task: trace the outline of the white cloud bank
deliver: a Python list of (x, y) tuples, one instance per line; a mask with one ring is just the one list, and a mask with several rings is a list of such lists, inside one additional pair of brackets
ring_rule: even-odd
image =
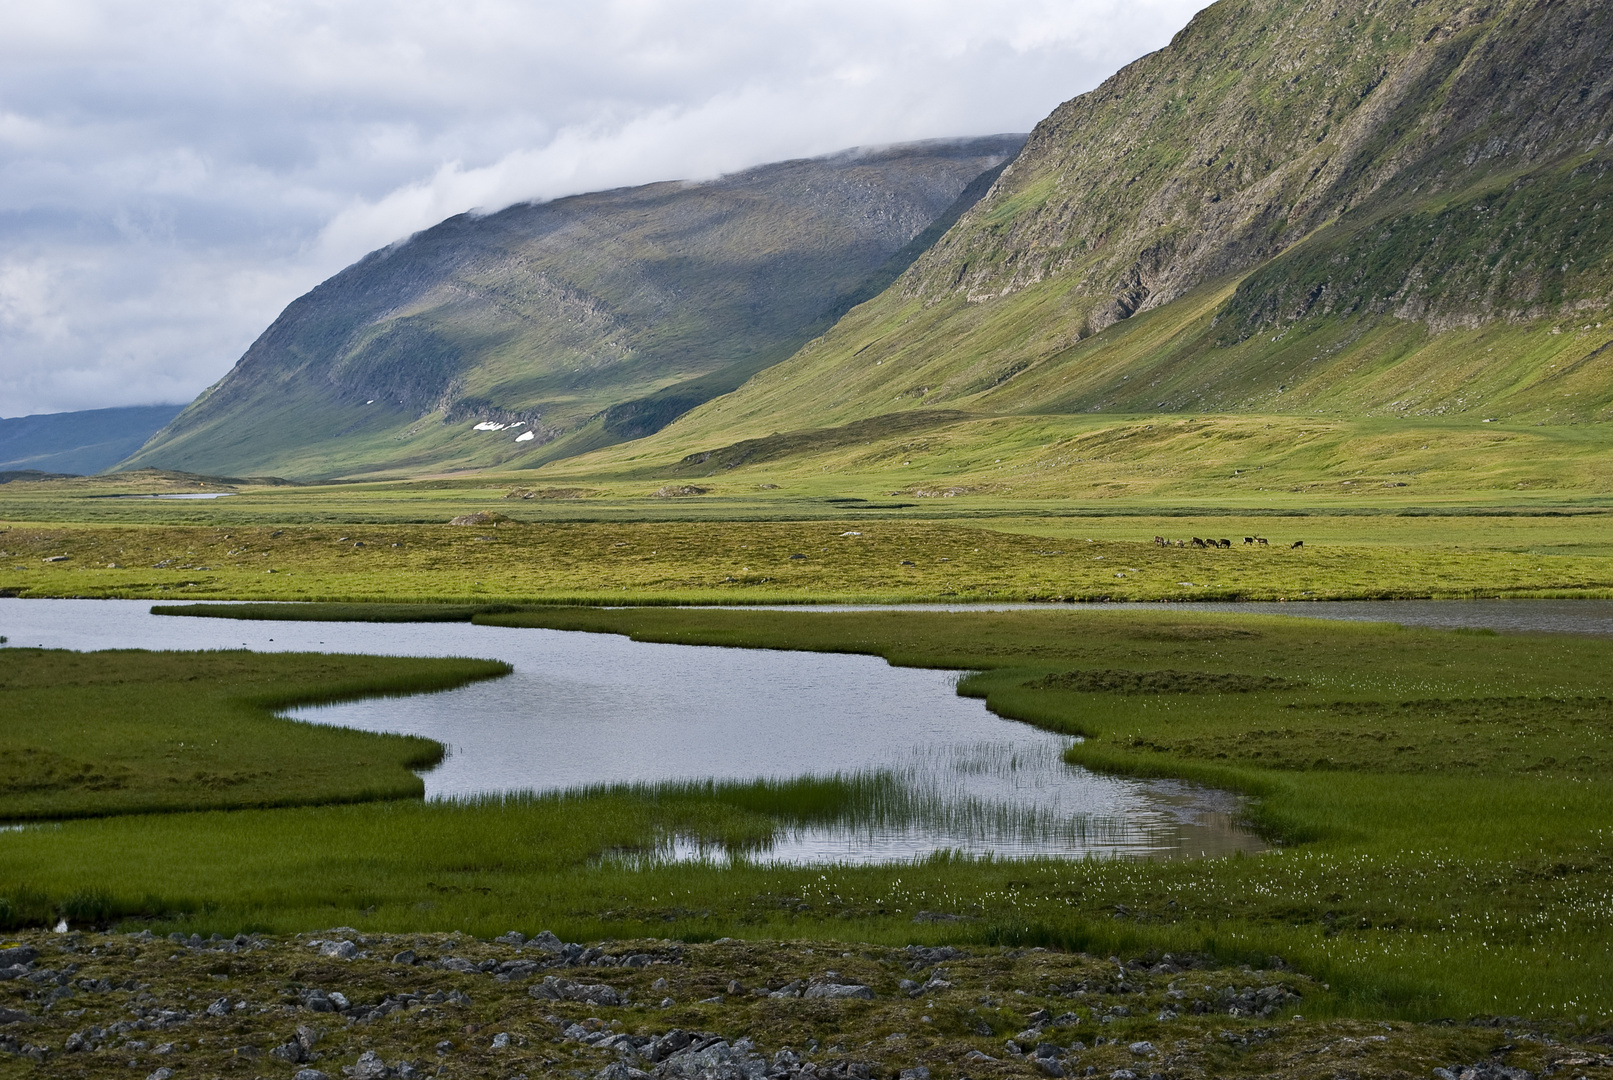
[(1091, 87), (1127, 61), (1164, 44), (1205, 0), (611, 0), (582, 5), (561, 0), (179, 0), (159, 5), (122, 0), (54, 0), (49, 4), (10, 4), (0, 18), (0, 416), (188, 399), (222, 374), (286, 303), (362, 254), (464, 210), (665, 179), (707, 177), (769, 161), (912, 139), (1028, 130), (1058, 103)]

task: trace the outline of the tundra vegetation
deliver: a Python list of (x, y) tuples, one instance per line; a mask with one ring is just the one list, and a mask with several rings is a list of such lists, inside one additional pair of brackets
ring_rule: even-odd
[[(1505, 1046), (1521, 1068), (1573, 1053), (1584, 1070), (1604, 1060), (1583, 1041), (1604, 1030), (1613, 1000), (1607, 920), (1607, 644), (1597, 640), (1409, 630), (1390, 625), (1122, 610), (928, 614), (541, 607), (442, 616), (696, 644), (867, 652), (897, 663), (974, 670), (959, 686), (1004, 716), (1080, 737), (1070, 760), (1114, 772), (1180, 777), (1253, 795), (1252, 821), (1280, 847), (1262, 856), (1172, 862), (932, 859), (886, 866), (787, 867), (766, 862), (769, 838), (798, 823), (865, 815), (881, 792), (834, 777), (770, 784), (660, 785), (432, 803), (388, 797), (355, 770), (341, 804), (242, 809), (228, 789), (195, 789), (189, 813), (125, 814), (118, 793), (83, 783), (82, 806), (109, 816), (28, 826), (2, 837), (4, 917), (47, 952), (69, 941), (80, 953), (36, 962), (58, 974), (0, 987), (57, 1039), (45, 1061), (94, 1075), (157, 1059), (102, 1035), (101, 1054), (69, 1058), (60, 1039), (109, 1019), (76, 1008), (197, 1011), (226, 991), (198, 981), (201, 970), (241, 985), (245, 1011), (194, 1020), (175, 1036), (200, 1063), (247, 1045), (265, 1054), (310, 1020), (307, 993), (339, 989), (367, 1015), (391, 996), (385, 1020), (342, 1019), (325, 1052), (345, 1062), (366, 1049), (475, 1075), (498, 1032), (542, 1069), (602, 1067), (569, 1025), (592, 1017), (644, 1039), (678, 1028), (753, 1039), (768, 1057), (787, 1047), (825, 1066), (859, 1060), (893, 1071), (922, 1064), (939, 1076), (1025, 1073), (1044, 1041), (1069, 1065), (1122, 1068), (1138, 1041), (1175, 1056), (1144, 1066), (1176, 1075), (1305, 1075), (1321, 1053), (1372, 1076), (1469, 1063)], [(394, 952), (514, 961), (486, 941), (511, 929), (603, 944), (611, 956), (682, 957), (678, 971), (528, 972), (507, 990), (494, 968), (423, 973), (386, 962)], [(265, 686), (247, 700), (307, 700), (372, 689), (421, 662), (339, 658), (292, 689), (274, 678), (284, 657), (200, 653)], [(893, 990), (910, 945), (964, 949), (941, 999)], [(546, 974), (619, 986), (631, 1007), (534, 1005), (521, 988)], [(843, 978), (872, 988), (875, 1001), (762, 998), (750, 993)], [(73, 693), (83, 655), (18, 651), (36, 677), (58, 664), (60, 690), (7, 685), (2, 693)], [(185, 936), (186, 946), (96, 935), (44, 938), (26, 929), (65, 918), (71, 926)], [(308, 944), (333, 925), (370, 959), (337, 963)], [(674, 835), (727, 852), (720, 862), (657, 859)], [(215, 770), (259, 768), (252, 742), (221, 744)], [(157, 676), (128, 686), (129, 700), (174, 701), (175, 685)], [(234, 724), (201, 708), (189, 720), (199, 744)], [(296, 740), (326, 737), (308, 726), (267, 720)], [(1280, 985), (1280, 1008), (1238, 1001)], [(227, 957), (215, 954), (238, 934), (261, 936)], [(375, 736), (336, 732), (378, 748), (396, 745)], [(100, 982), (137, 988), (98, 998)]]

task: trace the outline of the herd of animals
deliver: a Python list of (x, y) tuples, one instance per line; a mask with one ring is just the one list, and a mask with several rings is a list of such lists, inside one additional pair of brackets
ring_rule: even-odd
[[(1157, 535), (1153, 538), (1156, 545), (1164, 547), (1230, 548), (1234, 545), (1230, 539), (1216, 539), (1192, 537), (1190, 541), (1172, 540)], [(1244, 536), (1243, 545), (1267, 546), (1268, 542), (1267, 538), (1256, 536)], [(1304, 547), (1302, 540), (1297, 540), (1290, 545), (1290, 550)]]

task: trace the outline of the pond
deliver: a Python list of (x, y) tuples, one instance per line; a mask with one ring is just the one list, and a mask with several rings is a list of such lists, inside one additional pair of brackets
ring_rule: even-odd
[[(956, 673), (892, 667), (871, 657), (640, 643), (618, 636), (445, 623), (405, 624), (266, 622), (151, 616), (149, 602), (0, 599), (0, 629), (14, 645), (60, 648), (249, 649), (496, 658), (513, 664), (514, 675), (447, 692), (294, 710), (298, 718), (362, 729), (423, 734), (450, 747), (447, 761), (424, 775), (430, 799), (640, 783), (839, 775), (895, 781), (904, 794), (899, 805), (837, 824), (780, 831), (765, 858), (793, 863), (906, 859), (944, 849), (1001, 855), (1193, 857), (1263, 849), (1260, 839), (1239, 826), (1237, 797), (1175, 783), (1102, 776), (1063, 762), (1067, 739), (992, 715), (981, 702), (955, 695)], [(701, 854), (676, 843), (667, 855)]]

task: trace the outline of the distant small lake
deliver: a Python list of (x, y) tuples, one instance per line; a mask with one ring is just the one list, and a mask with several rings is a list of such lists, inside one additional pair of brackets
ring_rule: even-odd
[(496, 658), (515, 665), (513, 676), (447, 692), (295, 710), (298, 718), (368, 730), (415, 733), (439, 740), (451, 749), (447, 761), (424, 775), (430, 799), (682, 780), (881, 774), (899, 780), (921, 812), (905, 820), (783, 830), (763, 858), (795, 862), (904, 860), (942, 849), (1003, 855), (1182, 857), (1262, 850), (1262, 840), (1236, 825), (1241, 802), (1233, 796), (1179, 784), (1102, 776), (1063, 762), (1067, 739), (993, 715), (980, 701), (956, 696), (954, 672), (891, 667), (881, 659), (862, 656), (639, 643), (620, 636), (449, 624), (259, 622), (149, 615), (150, 602), (0, 599), (0, 629), (14, 645), (62, 648), (249, 649)]

